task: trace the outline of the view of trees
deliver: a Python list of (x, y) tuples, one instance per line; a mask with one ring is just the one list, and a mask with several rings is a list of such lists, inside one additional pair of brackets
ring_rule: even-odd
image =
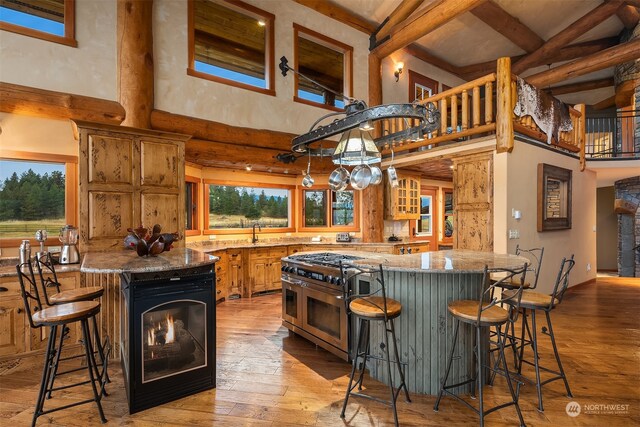
[(64, 218), (65, 214), (65, 175), (61, 172), (55, 171), (50, 174), (41, 175), (30, 169), (19, 176), (14, 172), (10, 178), (6, 178), (0, 185), (0, 221), (17, 220), (27, 221)]
[[(264, 189), (244, 187), (209, 185), (209, 205), (210, 221), (210, 228), (219, 228), (223, 227), (234, 228), (251, 227), (253, 222), (257, 222), (266, 227), (287, 227), (289, 212), (288, 191), (267, 189), (271, 192), (281, 192), (283, 195), (273, 195), (267, 196)], [(247, 222), (236, 220), (238, 216), (254, 221)], [(236, 217), (231, 224), (226, 220), (230, 218)], [(277, 219), (277, 221), (271, 221), (266, 218)], [(260, 190), (259, 194), (255, 193)]]

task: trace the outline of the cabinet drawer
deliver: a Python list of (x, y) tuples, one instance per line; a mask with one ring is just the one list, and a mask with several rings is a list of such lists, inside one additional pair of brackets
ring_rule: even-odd
[(279, 259), (287, 256), (288, 252), (287, 247), (274, 247), (269, 250), (269, 256), (272, 258), (277, 258)]
[(6, 297), (20, 297), (21, 294), (19, 280), (17, 277), (7, 277), (0, 280), (0, 299), (4, 299)]

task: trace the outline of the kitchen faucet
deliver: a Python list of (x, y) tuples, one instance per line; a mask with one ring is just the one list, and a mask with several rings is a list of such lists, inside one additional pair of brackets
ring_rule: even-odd
[(253, 242), (255, 244), (258, 240), (258, 238), (256, 234), (256, 226), (257, 226), (259, 231), (261, 231), (261, 227), (259, 223), (258, 224), (257, 222), (253, 224), (252, 229), (252, 244)]

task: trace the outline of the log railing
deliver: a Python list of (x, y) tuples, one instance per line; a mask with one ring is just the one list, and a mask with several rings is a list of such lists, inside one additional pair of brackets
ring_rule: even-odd
[[(531, 116), (517, 117), (514, 112), (517, 97), (516, 76), (511, 73), (510, 58), (499, 58), (496, 73), (490, 74), (422, 100), (420, 103), (433, 102), (439, 110), (441, 115), (440, 129), (424, 136), (424, 140), (408, 141), (396, 141), (385, 147), (387, 152), (392, 147), (395, 152), (413, 150), (423, 147), (432, 148), (440, 144), (463, 141), (496, 133), (496, 148), (498, 152), (512, 151), (515, 132), (546, 143), (547, 137), (535, 123)], [(574, 107), (568, 107), (573, 127), (572, 131), (560, 132), (558, 142), (554, 137), (551, 145), (575, 153), (580, 153), (581, 164), (584, 169), (585, 122), (584, 105), (580, 104)], [(417, 124), (409, 120), (392, 119), (382, 121), (381, 126), (382, 134), (392, 134)]]

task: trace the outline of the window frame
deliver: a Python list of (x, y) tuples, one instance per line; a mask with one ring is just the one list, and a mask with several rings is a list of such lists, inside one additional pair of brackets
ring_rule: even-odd
[(408, 95), (409, 102), (415, 102), (415, 89), (416, 85), (419, 85), (428, 88), (432, 90), (432, 96), (438, 93), (438, 89), (439, 83), (435, 80), (416, 72), (412, 70), (409, 70), (409, 97)]
[(63, 23), (64, 27), (64, 36), (60, 36), (53, 34), (14, 24), (0, 21), (0, 30), (2, 30), (18, 34), (43, 40), (60, 44), (72, 47), (78, 47), (77, 41), (75, 38), (75, 0), (64, 0), (64, 19)]
[[(420, 213), (419, 219), (415, 220), (415, 227), (416, 231), (415, 233), (415, 237), (420, 238), (427, 238), (431, 239), (435, 235), (434, 231), (436, 230), (434, 219), (435, 219), (434, 212), (434, 205), (435, 199), (434, 195), (430, 194), (420, 194), (421, 204), (422, 208), (422, 198), (430, 198), (429, 209), (429, 214), (424, 214)], [(430, 229), (429, 233), (421, 233), (417, 231), (419, 222), (421, 221), (423, 216), (425, 217), (428, 216), (429, 218)]]
[[(298, 231), (303, 232), (324, 232), (328, 231), (343, 232), (361, 232), (360, 221), (360, 202), (361, 192), (357, 190), (345, 189), (345, 191), (352, 191), (354, 194), (354, 201), (353, 226), (333, 226), (332, 205), (334, 191), (327, 186), (314, 186), (311, 188), (299, 188), (298, 205), (299, 218)], [(305, 225), (305, 208), (304, 204), (306, 191), (323, 191), (328, 201), (325, 212), (329, 225), (314, 227)]]
[(238, 0), (221, 0), (216, 2), (227, 7), (227, 5), (242, 9), (250, 15), (257, 15), (264, 19), (265, 25), (265, 41), (267, 45), (265, 48), (265, 78), (266, 88), (262, 88), (195, 70), (195, 27), (194, 0), (188, 0), (188, 58), (187, 75), (215, 82), (268, 95), (275, 96), (275, 44), (274, 37), (275, 27), (274, 23), (275, 19), (275, 15)]
[[(444, 188), (444, 186), (441, 190), (442, 198), (442, 209), (441, 224), (442, 238), (439, 243), (442, 244), (448, 245), (453, 243), (453, 235), (448, 237), (445, 236), (445, 229), (446, 231), (445, 221), (447, 216), (453, 216), (452, 222), (453, 230), (454, 235), (456, 231), (455, 222), (455, 201), (453, 188)], [(454, 213), (448, 214), (446, 212), (446, 194), (451, 193), (452, 203), (452, 212)]]
[[(63, 163), (65, 166), (65, 220), (66, 224), (72, 224), (78, 226), (78, 187), (79, 183), (78, 176), (78, 156), (30, 152), (7, 150), (0, 150), (0, 159), (7, 160), (27, 161), (47, 163)], [(25, 239), (33, 240), (34, 236), (26, 236), (23, 238), (0, 238), (0, 248), (16, 247)], [(48, 246), (59, 246), (60, 242), (57, 236), (48, 236), (47, 240), (43, 243)]]
[[(343, 95), (349, 97), (353, 97), (353, 47), (295, 23), (293, 23), (293, 45), (294, 62), (293, 66), (294, 70), (298, 71), (299, 52), (298, 51), (298, 39), (301, 33), (309, 36), (309, 40), (335, 50), (343, 52), (344, 58), (344, 65), (343, 78), (344, 84)], [(326, 109), (333, 111), (341, 112), (345, 109), (329, 105), (308, 100), (298, 96), (299, 84), (300, 78), (296, 71), (294, 74), (294, 94), (293, 98), (294, 102)]]
[(287, 189), (289, 192), (289, 227), (273, 228), (264, 228), (259, 233), (274, 233), (295, 232), (295, 227), (296, 185), (264, 183), (244, 181), (235, 181), (208, 179), (203, 179), (202, 182), (204, 187), (202, 192), (203, 202), (203, 228), (202, 233), (205, 235), (218, 235), (241, 234), (252, 234), (252, 228), (246, 228), (209, 229), (209, 185), (245, 187)]
[[(185, 223), (185, 236), (192, 236), (201, 235), (200, 215), (201, 207), (197, 205), (199, 201), (202, 200), (200, 196), (201, 188), (201, 178), (193, 176), (185, 175), (185, 183), (189, 183), (193, 184), (194, 191), (192, 195), (192, 199), (191, 203), (195, 205), (195, 209), (192, 209), (191, 217), (191, 221), (195, 228), (187, 229)], [(186, 185), (185, 186), (185, 199), (187, 198)], [(185, 212), (185, 216), (189, 214)]]

